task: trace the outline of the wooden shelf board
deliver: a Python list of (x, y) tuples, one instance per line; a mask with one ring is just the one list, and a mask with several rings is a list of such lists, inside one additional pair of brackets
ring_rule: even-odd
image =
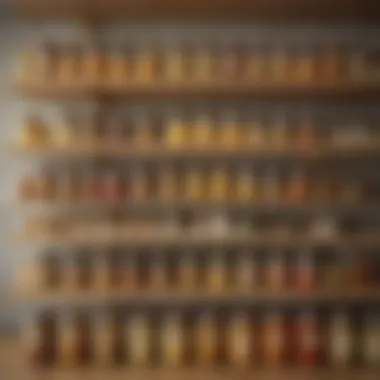
[(174, 292), (167, 291), (163, 292), (141, 291), (132, 292), (124, 291), (100, 290), (96, 292), (92, 291), (60, 292), (36, 292), (28, 291), (16, 293), (16, 297), (25, 301), (40, 302), (51, 305), (63, 305), (67, 304), (74, 305), (91, 305), (101, 303), (129, 302), (147, 304), (176, 303), (174, 304), (207, 303), (227, 304), (234, 303), (261, 303), (266, 302), (287, 303), (302, 303), (355, 302), (380, 302), (380, 290), (357, 291), (353, 290), (337, 292), (329, 291), (308, 293), (296, 292), (273, 292), (267, 291), (244, 293), (210, 293), (200, 292), (196, 293), (180, 292), (182, 291)]
[(294, 146), (277, 148), (264, 147), (212, 148), (213, 147), (206, 148), (184, 147), (173, 148), (162, 146), (141, 147), (131, 146), (123, 146), (117, 147), (104, 144), (92, 147), (78, 146), (62, 147), (50, 145), (32, 146), (25, 146), (18, 144), (13, 144), (8, 150), (10, 154), (25, 156), (60, 157), (66, 158), (74, 157), (117, 157), (133, 159), (148, 159), (152, 160), (161, 159), (206, 158), (252, 158), (279, 157), (279, 158), (290, 157), (306, 159), (322, 159), (332, 157), (351, 157), (373, 155), (380, 154), (380, 142), (375, 141), (372, 145), (360, 146), (360, 145), (348, 147), (321, 146), (314, 149), (296, 148)]
[(276, 236), (269, 234), (266, 235), (261, 233), (256, 236), (252, 236), (233, 234), (224, 238), (205, 236), (182, 234), (175, 236), (171, 236), (163, 231), (158, 231), (153, 234), (149, 232), (143, 233), (137, 233), (103, 234), (94, 230), (92, 234), (77, 236), (62, 235), (35, 234), (24, 232), (18, 239), (20, 243), (28, 243), (58, 245), (76, 245), (81, 246), (94, 245), (98, 246), (105, 245), (119, 245), (135, 247), (167, 247), (176, 246), (197, 247), (210, 246), (214, 247), (237, 246), (250, 246), (254, 247), (258, 246), (281, 247), (335, 247), (339, 248), (368, 247), (373, 248), (380, 247), (380, 232), (372, 232), (349, 237), (340, 237), (329, 239), (321, 239), (311, 238), (304, 235)]
[(124, 85), (113, 85), (107, 84), (101, 85), (82, 84), (78, 83), (68, 84), (14, 84), (14, 91), (23, 97), (50, 99), (91, 98), (95, 97), (108, 98), (124, 98), (155, 97), (184, 98), (193, 97), (197, 98), (224, 97), (274, 98), (278, 97), (293, 98), (328, 98), (333, 97), (362, 99), (364, 97), (380, 96), (380, 80), (369, 80), (364, 82), (354, 81), (326, 82), (304, 83), (291, 81), (282, 83), (263, 83), (235, 82), (231, 83), (214, 81), (209, 83), (199, 82), (174, 83), (158, 82), (151, 84), (146, 84), (131, 82)]
[(17, 0), (13, 4), (17, 13), (28, 19), (49, 19), (53, 20), (60, 19), (87, 19), (104, 20), (116, 19), (139, 20), (166, 19), (178, 21), (191, 19), (202, 20), (275, 20), (292, 21), (296, 20), (305, 22), (316, 21), (361, 21), (374, 21), (380, 18), (378, 7), (372, 2), (368, 0), (356, 0), (336, 1), (320, 0), (316, 2), (308, 2), (297, 0), (260, 0), (256, 1), (238, 0), (227, 0), (189, 1), (162, 0), (158, 2), (153, 0), (131, 0), (127, 1), (117, 0), (102, 1), (98, 0), (83, 0), (79, 2), (72, 0)]

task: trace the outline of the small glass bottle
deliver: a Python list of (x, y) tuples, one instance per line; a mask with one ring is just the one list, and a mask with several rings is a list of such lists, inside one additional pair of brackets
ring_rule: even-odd
[(288, 145), (289, 141), (289, 127), (287, 117), (283, 112), (278, 112), (274, 120), (273, 120), (270, 132), (269, 141), (271, 147), (276, 148), (280, 148), (284, 149)]
[(111, 283), (110, 278), (110, 268), (108, 264), (107, 260), (102, 253), (96, 259), (94, 265), (94, 285), (95, 289), (102, 290), (100, 291), (109, 289)]
[(342, 59), (338, 46), (329, 46), (324, 48), (320, 55), (320, 59), (318, 61), (318, 75), (321, 80), (325, 82), (335, 82), (339, 80), (343, 75), (343, 67), (341, 59)]
[(284, 323), (283, 318), (279, 312), (271, 312), (265, 315), (263, 323), (263, 360), (266, 367), (273, 368), (278, 368), (282, 366), (284, 361), (285, 338)]
[(126, 322), (124, 333), (126, 346), (126, 350), (128, 353), (129, 363), (133, 368), (134, 366), (141, 367), (145, 367), (149, 364), (150, 358), (151, 347), (152, 341), (151, 343), (150, 325), (149, 320), (147, 316), (142, 314), (136, 314), (129, 317)]
[(162, 166), (159, 175), (158, 182), (157, 195), (160, 200), (166, 202), (172, 202), (176, 199), (179, 194), (179, 184), (177, 172), (173, 166), (174, 165), (166, 164)]
[(50, 141), (51, 137), (49, 130), (47, 126), (39, 117), (33, 115), (29, 115), (26, 119), (24, 123), (19, 141), (22, 146), (28, 147), (41, 146), (48, 145)]
[(304, 252), (300, 254), (298, 259), (296, 263), (295, 272), (295, 280), (296, 288), (301, 291), (312, 291), (316, 286), (315, 271), (315, 267), (312, 256), (311, 252)]
[(239, 49), (234, 49), (233, 44), (229, 44), (228, 48), (222, 51), (218, 58), (218, 67), (219, 65), (218, 75), (222, 80), (230, 82), (235, 80), (239, 78), (239, 74), (241, 73), (241, 58), (240, 54)]
[(198, 274), (198, 268), (197, 261), (195, 256), (195, 252), (185, 252), (183, 256), (180, 261), (179, 272), (179, 280), (180, 284), (179, 285), (182, 290), (186, 292), (193, 291), (197, 288)]
[(189, 200), (202, 200), (205, 195), (205, 178), (203, 174), (201, 169), (197, 167), (193, 167), (186, 170), (184, 181), (184, 186), (185, 198)]
[(148, 174), (143, 167), (134, 167), (130, 183), (130, 195), (132, 200), (139, 202), (145, 201), (149, 199), (150, 193), (150, 183)]
[(187, 144), (189, 135), (187, 126), (183, 118), (177, 115), (172, 115), (168, 120), (165, 127), (164, 138), (165, 143), (168, 148), (180, 148)]
[(280, 201), (281, 197), (282, 189), (278, 172), (275, 168), (273, 168), (266, 172), (262, 182), (262, 187), (261, 192), (263, 196), (265, 201), (269, 203), (276, 203)]
[(241, 253), (239, 256), (236, 264), (235, 271), (235, 285), (236, 291), (241, 292), (252, 292), (258, 284), (258, 269), (257, 262), (251, 251)]
[(247, 135), (245, 140), (248, 146), (256, 148), (261, 148), (265, 145), (267, 141), (263, 123), (261, 119), (257, 117), (254, 117), (249, 123), (247, 126)]
[(47, 339), (48, 338), (44, 326), (44, 319), (40, 316), (36, 319), (28, 317), (24, 319), (23, 330), (21, 334), (20, 341), (22, 351), (25, 355), (29, 363), (33, 365), (39, 365), (46, 364), (47, 354), (48, 354), (47, 350), (51, 348)]
[(271, 55), (271, 65), (270, 63), (271, 71), (271, 80), (277, 82), (281, 82), (285, 81), (289, 79), (288, 74), (289, 76), (289, 54), (287, 50), (282, 47), (278, 47)]
[(185, 67), (185, 60), (183, 52), (180, 47), (175, 44), (169, 48), (165, 53), (164, 59), (163, 68), (164, 79), (170, 83), (177, 83), (182, 81), (186, 78)]
[(114, 330), (112, 325), (113, 321), (110, 315), (106, 315), (102, 313), (102, 314), (95, 316), (93, 326), (93, 341), (92, 343), (93, 359), (96, 364), (102, 366), (111, 366), (114, 362), (115, 359), (113, 355), (114, 351), (113, 349), (115, 342)]
[(161, 292), (167, 290), (167, 276), (168, 270), (167, 266), (168, 264), (166, 258), (161, 256), (161, 253), (159, 252), (156, 257), (151, 263), (151, 269), (149, 283), (150, 288), (157, 292)]
[(229, 171), (225, 168), (218, 168), (214, 169), (210, 176), (209, 181), (210, 181), (209, 185), (209, 189), (208, 193), (210, 198), (214, 201), (225, 201), (230, 197), (231, 193), (231, 180)]
[(249, 167), (245, 167), (240, 170), (237, 176), (236, 183), (235, 192), (236, 200), (241, 203), (251, 202), (258, 198), (259, 192), (259, 184), (254, 172)]
[(303, 150), (307, 151), (307, 152), (316, 147), (317, 141), (317, 136), (315, 126), (310, 115), (307, 114), (302, 117), (299, 127), (296, 140), (299, 147)]
[(59, 327), (59, 331), (57, 349), (57, 361), (59, 366), (68, 367), (73, 367), (77, 365), (79, 360), (78, 353), (80, 344), (79, 339), (80, 338), (78, 333), (77, 328), (75, 321), (75, 317), (69, 313), (62, 313), (60, 316)]
[(307, 49), (300, 49), (296, 54), (294, 73), (294, 80), (304, 83), (310, 83), (315, 81), (316, 71), (316, 58), (312, 51), (310, 51)]
[(193, 125), (192, 132), (192, 137), (191, 142), (198, 148), (207, 148), (215, 143), (215, 132), (212, 118), (208, 115), (204, 113), (200, 113), (196, 118)]
[(111, 84), (117, 84), (124, 83), (130, 78), (131, 72), (130, 63), (127, 56), (125, 47), (118, 52), (114, 52), (108, 59), (107, 75), (108, 79)]
[(319, 342), (319, 335), (318, 326), (317, 322), (316, 317), (313, 312), (308, 311), (303, 313), (298, 317), (297, 326), (297, 347), (296, 345), (297, 353), (297, 362), (300, 366), (305, 367), (313, 368), (317, 366), (318, 362), (319, 350), (320, 343)]
[(268, 61), (267, 52), (265, 48), (259, 47), (255, 47), (248, 55), (246, 67), (246, 76), (247, 80), (254, 82), (260, 82), (268, 80)]
[(229, 322), (228, 327), (228, 336), (229, 358), (231, 363), (233, 367), (242, 368), (246, 368), (250, 366), (251, 360), (252, 349), (251, 344), (251, 335), (250, 320), (248, 316), (244, 313), (238, 313), (233, 315)]
[(99, 82), (102, 77), (103, 71), (103, 60), (101, 52), (97, 48), (93, 47), (89, 47), (85, 52), (83, 56), (82, 67), (82, 73), (84, 82), (91, 84), (95, 84)]
[(150, 84), (154, 82), (157, 78), (157, 61), (156, 57), (152, 48), (147, 46), (142, 46), (136, 53), (134, 69), (134, 79), (138, 82), (145, 84)]
[(37, 200), (40, 196), (38, 187), (38, 181), (35, 177), (30, 175), (26, 175), (21, 179), (19, 187), (19, 196), (22, 201), (33, 201)]
[(221, 119), (219, 135), (220, 146), (225, 149), (229, 148), (230, 149), (237, 148), (240, 144), (240, 140), (238, 124), (236, 115), (231, 111), (224, 114)]
[(80, 49), (76, 46), (72, 46), (65, 49), (61, 49), (61, 50), (58, 62), (56, 76), (59, 83), (65, 84), (69, 84), (77, 82), (79, 78), (80, 70), (80, 53), (79, 55)]
[(222, 293), (226, 290), (227, 274), (227, 266), (226, 259), (223, 252), (218, 251), (211, 254), (209, 259), (208, 276), (207, 274), (208, 280), (208, 291), (212, 293)]
[(217, 321), (215, 317), (210, 313), (206, 311), (201, 314), (198, 319), (196, 323), (195, 332), (195, 346), (196, 364), (202, 367), (210, 367), (214, 365), (217, 359), (218, 337)]
[(380, 315), (375, 312), (373, 313), (367, 313), (364, 318), (364, 322), (362, 338), (362, 344), (363, 362), (367, 368), (376, 368), (380, 367)]
[(198, 82), (205, 82), (209, 81), (213, 78), (214, 70), (214, 65), (212, 55), (210, 51), (203, 47), (194, 51), (191, 64), (192, 64), (192, 71), (194, 80)]
[(286, 269), (284, 256), (282, 252), (276, 251), (270, 255), (266, 264), (266, 275), (265, 281), (269, 290), (279, 292), (284, 291), (285, 286), (286, 282)]
[(291, 175), (289, 179), (288, 179), (286, 195), (289, 202), (294, 203), (303, 203), (307, 198), (308, 193), (307, 184), (304, 174), (301, 170), (295, 170)]
[(155, 142), (155, 138), (152, 119), (149, 116), (146, 110), (142, 109), (138, 109), (134, 112), (132, 121), (133, 125), (133, 143), (137, 148), (147, 149), (151, 147)]
[(354, 342), (352, 332), (352, 328), (350, 322), (349, 317), (346, 312), (336, 312), (331, 316), (329, 324), (329, 341), (328, 352), (331, 363), (334, 367), (348, 367), (351, 363), (354, 346)]
[(41, 173), (39, 181), (39, 192), (43, 201), (49, 201), (56, 198), (57, 193), (56, 190), (56, 177), (51, 169), (52, 168), (44, 168)]
[(175, 367), (179, 367), (183, 364), (185, 344), (184, 346), (184, 335), (181, 317), (181, 315), (175, 313), (164, 318), (163, 325), (161, 330), (162, 338), (162, 353), (163, 361), (164, 365), (171, 368)]

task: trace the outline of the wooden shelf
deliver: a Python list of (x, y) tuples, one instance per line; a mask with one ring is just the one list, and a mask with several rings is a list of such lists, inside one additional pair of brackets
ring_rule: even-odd
[(72, 0), (18, 0), (13, 3), (17, 13), (28, 19), (46, 20), (67, 19), (91, 19), (108, 21), (114, 19), (141, 20), (199, 20), (255, 20), (300, 21), (304, 22), (317, 21), (375, 21), (380, 19), (379, 9), (374, 1), (366, 0), (356, 0), (336, 1), (320, 0), (316, 2), (307, 2), (300, 0), (259, 0), (255, 1), (239, 0), (226, 0), (188, 1), (162, 0), (158, 2), (153, 0), (131, 0), (127, 1), (117, 0), (102, 1), (98, 0), (83, 0), (79, 2)]
[(118, 233), (102, 233), (98, 229), (87, 235), (53, 234), (34, 234), (26, 232), (21, 235), (18, 239), (20, 243), (29, 243), (66, 246), (113, 246), (142, 247), (162, 248), (171, 247), (272, 247), (282, 247), (310, 248), (327, 247), (344, 249), (347, 248), (354, 249), (358, 247), (380, 248), (380, 232), (374, 231), (354, 236), (340, 237), (328, 239), (320, 239), (308, 237), (304, 234), (296, 235), (276, 236), (272, 234), (258, 233), (257, 236), (247, 235), (232, 234), (227, 237), (213, 237), (209, 235), (201, 236), (197, 235), (181, 234), (172, 237), (163, 231), (139, 233), (135, 231), (127, 233), (128, 231)]
[(63, 201), (58, 200), (46, 201), (31, 201), (19, 199), (15, 201), (14, 206), (19, 209), (28, 211), (62, 210), (66, 212), (81, 209), (95, 209), (99, 210), (106, 209), (121, 209), (133, 211), (134, 210), (138, 211), (145, 210), (157, 212), (189, 210), (198, 211), (244, 211), (273, 214), (277, 214), (282, 213), (289, 214), (357, 214), (361, 215), (372, 214), (378, 214), (380, 211), (380, 203), (368, 202), (321, 202), (317, 203), (312, 201), (296, 203), (280, 202), (276, 203), (263, 201), (251, 202), (240, 202), (231, 200), (225, 201), (202, 200), (198, 201), (176, 200), (171, 201), (149, 200), (145, 201), (125, 200), (108, 201), (103, 199), (84, 201), (79, 200)]
[(197, 99), (208, 98), (234, 98), (238, 97), (259, 98), (309, 98), (313, 99), (336, 98), (360, 99), (372, 97), (380, 97), (380, 80), (369, 80), (367, 81), (349, 81), (326, 82), (320, 81), (313, 83), (298, 83), (293, 81), (277, 83), (269, 83), (229, 82), (213, 81), (208, 83), (202, 82), (172, 83), (158, 82), (147, 84), (132, 82), (120, 85), (100, 84), (96, 85), (76, 83), (70, 84), (14, 84), (14, 90), (21, 96), (32, 98), (40, 98), (50, 100), (99, 98), (129, 98), (133, 99), (150, 97), (159, 98), (193, 98)]
[(282, 292), (276, 292), (264, 291), (241, 293), (232, 292), (214, 293), (201, 292), (191, 293), (179, 291), (175, 292), (166, 291), (162, 292), (142, 291), (128, 292), (127, 290), (121, 291), (104, 290), (94, 291), (52, 292), (50, 293), (41, 291), (37, 292), (29, 291), (16, 293), (17, 298), (24, 300), (56, 306), (70, 304), (70, 306), (78, 305), (78, 306), (128, 302), (153, 305), (157, 305), (169, 303), (173, 303), (177, 305), (198, 303), (215, 304), (223, 304), (244, 303), (253, 304), (258, 303), (275, 302), (280, 304), (305, 303), (311, 304), (320, 303), (340, 302), (357, 303), (380, 302), (380, 289), (374, 290), (350, 290), (334, 292), (335, 291), (297, 292), (286, 291)]
[(375, 136), (374, 142), (367, 145), (359, 145), (346, 147), (330, 146), (321, 146), (314, 148), (306, 148), (290, 146), (278, 148), (268, 147), (246, 147), (242, 146), (237, 148), (190, 147), (186, 146), (176, 148), (163, 146), (140, 147), (124, 145), (120, 146), (107, 146), (107, 144), (102, 144), (98, 146), (78, 146), (62, 147), (50, 145), (33, 146), (29, 146), (18, 144), (13, 144), (8, 150), (10, 154), (32, 157), (54, 157), (71, 158), (86, 157), (90, 158), (94, 157), (115, 157), (129, 159), (147, 159), (151, 160), (164, 159), (213, 158), (224, 159), (245, 158), (250, 159), (270, 157), (312, 159), (320, 159), (346, 157), (368, 156), (380, 154), (380, 143)]

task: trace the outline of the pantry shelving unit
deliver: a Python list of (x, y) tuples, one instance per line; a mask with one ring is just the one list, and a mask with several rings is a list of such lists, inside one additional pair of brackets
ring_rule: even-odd
[[(179, 13), (186, 19), (223, 20), (246, 19), (255, 20), (361, 20), (370, 21), (380, 19), (380, 13), (371, 1), (351, 1), (341, 2), (321, 1), (310, 4), (300, 0), (232, 1), (161, 1), (159, 5), (154, 1), (81, 1), (67, 1), (63, 2), (18, 0), (20, 13), (30, 19), (54, 19), (65, 18), (102, 21), (118, 18), (161, 19), (175, 19)], [(380, 80), (364, 80), (308, 83), (289, 82), (271, 83), (206, 82), (172, 83), (159, 82), (151, 84), (128, 82), (120, 84), (100, 83), (13, 83), (12, 88), (19, 97), (46, 101), (91, 100), (99, 106), (125, 100), (160, 99), (202, 100), (209, 99), (296, 100), (301, 98), (309, 101), (362, 100), (380, 98)], [(78, 248), (89, 247), (102, 252), (102, 248), (113, 247), (164, 249), (215, 249), (264, 248), (299, 249), (328, 248), (338, 251), (361, 249), (378, 250), (380, 246), (380, 230), (325, 238), (312, 237), (305, 233), (276, 235), (263, 233), (255, 234), (232, 233), (222, 237), (193, 235), (186, 233), (172, 235), (157, 231), (130, 231), (118, 225), (118, 230), (87, 229), (85, 234), (66, 230), (26, 230), (15, 237), (20, 244), (52, 246), (71, 248), (65, 255), (75, 255)], [(380, 304), (380, 289), (360, 289), (335, 291), (317, 290), (310, 292), (287, 291), (275, 292), (266, 290), (247, 293), (226, 291), (221, 293), (170, 291), (143, 291), (96, 289), (89, 291), (53, 291), (15, 286), (14, 296), (26, 303), (51, 308), (67, 308), (137, 304), (146, 306), (170, 304), (180, 307), (186, 305), (231, 305), (271, 303), (277, 305), (331, 305), (337, 303), (353, 305)], [(318, 146), (314, 149), (291, 147), (275, 149), (264, 147), (253, 150), (249, 148), (207, 148), (180, 147), (176, 149), (159, 146), (140, 147), (99, 144), (90, 146), (56, 146), (49, 144), (35, 146), (12, 144), (9, 149), (11, 154), (29, 158), (54, 159), (85, 159), (118, 158), (138, 160), (170, 160), (194, 158), (230, 159), (281, 158), (291, 157), (301, 161), (322, 163), (337, 159), (376, 158), (380, 155), (380, 139), (375, 138), (371, 144), (346, 147)], [(306, 201), (299, 204), (288, 203), (240, 202), (190, 201), (175, 200), (168, 202), (159, 200), (139, 202), (133, 200), (119, 201), (95, 200), (88, 201), (70, 200), (32, 201), (17, 199), (14, 203), (16, 208), (30, 208), (71, 211), (80, 207), (143, 210), (246, 210), (273, 213), (334, 213), (377, 214), (378, 203), (314, 203)], [(80, 372), (69, 370), (54, 374), (54, 378), (65, 380), (80, 375), (84, 379), (119, 379), (127, 377), (132, 380), (144, 380), (149, 377), (184, 380), (196, 377), (200, 380), (227, 379), (243, 380), (252, 378), (252, 374), (224, 369), (215, 371), (201, 370), (123, 369), (116, 373), (103, 369), (95, 371), (91, 368)], [(377, 380), (376, 371), (358, 370), (317, 370), (312, 372), (300, 370), (286, 369), (275, 371), (255, 370), (254, 375), (258, 380), (290, 379), (335, 379), (343, 375), (345, 379)]]

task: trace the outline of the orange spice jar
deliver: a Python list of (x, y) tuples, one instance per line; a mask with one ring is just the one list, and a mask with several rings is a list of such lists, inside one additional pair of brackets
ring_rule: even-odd
[(305, 176), (301, 170), (296, 170), (291, 173), (291, 175), (288, 179), (287, 184), (286, 196), (290, 203), (300, 203), (304, 202), (307, 198), (308, 194), (308, 185)]
[(258, 82), (267, 81), (270, 74), (268, 67), (268, 51), (264, 48), (259, 46), (252, 49), (247, 56), (247, 60), (245, 70), (245, 76), (248, 81), (254, 82)]
[(178, 174), (176, 170), (173, 165), (168, 164), (164, 164), (160, 169), (158, 178), (157, 189), (157, 195), (159, 199), (165, 202), (170, 202), (175, 200), (180, 193), (179, 190), (179, 185)]
[(164, 55), (163, 70), (163, 75), (164, 79), (170, 83), (176, 83), (186, 80), (186, 64), (184, 54), (180, 47), (175, 45), (167, 49)]
[(195, 359), (196, 365), (203, 367), (210, 367), (215, 365), (217, 358), (218, 338), (218, 334), (217, 321), (216, 317), (209, 312), (205, 311), (200, 314), (196, 322), (195, 331)]
[(298, 130), (295, 138), (299, 148), (308, 152), (313, 149), (315, 149), (318, 141), (318, 138), (316, 128), (311, 116), (307, 114), (302, 117), (298, 126)]
[(156, 55), (151, 47), (145, 46), (141, 46), (136, 53), (134, 65), (134, 72), (133, 79), (142, 84), (151, 84), (157, 80), (158, 70), (157, 59)]
[(126, 82), (127, 80), (131, 78), (131, 70), (130, 57), (128, 57), (125, 47), (120, 50), (122, 51), (114, 52), (107, 60), (107, 77), (111, 85), (112, 84), (119, 85)]
[(115, 340), (113, 323), (115, 322), (111, 315), (101, 313), (94, 318), (93, 327), (93, 345), (92, 343), (93, 359), (95, 364), (101, 366), (109, 366), (113, 365), (115, 361), (114, 352)]
[(58, 366), (69, 367), (73, 367), (79, 365), (79, 349), (80, 343), (79, 341), (80, 337), (77, 330), (77, 324), (76, 317), (69, 313), (61, 313), (59, 323), (59, 332), (57, 346), (57, 362)]
[(297, 327), (296, 338), (297, 342), (296, 346), (297, 354), (296, 363), (302, 367), (315, 368), (318, 364), (319, 353), (320, 345), (320, 337), (318, 325), (316, 317), (313, 312), (308, 311), (301, 314), (297, 319)]
[(285, 352), (284, 353), (285, 343), (285, 330), (284, 321), (282, 316), (279, 312), (275, 311), (266, 314), (264, 318), (262, 329), (263, 337), (262, 335), (263, 343), (263, 359), (265, 367), (274, 368), (278, 368), (282, 366), (284, 362), (284, 358)]
[(246, 137), (242, 138), (243, 144), (253, 148), (262, 148), (268, 141), (266, 133), (265, 133), (263, 121), (259, 117), (255, 116), (246, 124)]
[(338, 46), (328, 46), (321, 49), (317, 63), (317, 68), (318, 72), (317, 74), (319, 79), (325, 82), (334, 82), (340, 80), (344, 74), (343, 65), (343, 57), (341, 52)]
[(188, 144), (189, 133), (187, 125), (183, 118), (173, 113), (167, 121), (165, 126), (164, 137), (165, 145), (169, 148), (175, 149), (182, 148)]
[(76, 46), (70, 46), (65, 49), (60, 49), (59, 59), (58, 59), (56, 76), (59, 83), (66, 84), (77, 83), (78, 79), (80, 79), (81, 69), (80, 64), (81, 63), (80, 48)]
[(283, 82), (289, 80), (289, 53), (286, 48), (282, 47), (277, 47), (270, 55), (271, 60), (270, 65), (270, 80), (276, 82)]
[(189, 200), (202, 200), (205, 196), (205, 181), (206, 179), (202, 170), (198, 167), (192, 167), (188, 168), (184, 174), (184, 197)]
[(279, 292), (284, 291), (286, 284), (286, 268), (284, 254), (283, 252), (275, 251), (268, 257), (266, 264), (265, 276), (264, 281), (269, 291), (275, 292)]
[(183, 325), (181, 315), (174, 313), (164, 318), (163, 325), (161, 330), (162, 338), (161, 344), (163, 364), (167, 367), (172, 368), (176, 367), (180, 367), (183, 363), (185, 351), (185, 347)]
[(304, 48), (300, 48), (295, 52), (294, 65), (294, 71), (292, 76), (296, 81), (304, 83), (313, 83), (316, 79), (316, 57), (313, 51), (309, 49)]
[(81, 74), (85, 83), (95, 84), (99, 83), (103, 76), (104, 72), (104, 58), (101, 51), (95, 47), (90, 47), (86, 49), (83, 55), (82, 66), (82, 70)]
[(240, 140), (239, 127), (236, 114), (233, 112), (226, 112), (222, 117), (220, 122), (219, 140), (221, 147), (225, 149), (229, 148), (232, 149), (240, 146)]
[(215, 130), (212, 118), (208, 114), (204, 113), (200, 113), (196, 118), (193, 123), (192, 130), (191, 134), (192, 134), (191, 142), (193, 143), (196, 148), (207, 148), (215, 144)]
[(227, 284), (227, 265), (226, 258), (223, 252), (215, 251), (217, 252), (212, 253), (209, 259), (207, 275), (208, 289), (209, 293), (221, 293), (226, 290)]
[(210, 173), (209, 180), (209, 189), (208, 194), (211, 200), (216, 201), (224, 201), (228, 199), (231, 195), (231, 174), (227, 168), (216, 168)]

